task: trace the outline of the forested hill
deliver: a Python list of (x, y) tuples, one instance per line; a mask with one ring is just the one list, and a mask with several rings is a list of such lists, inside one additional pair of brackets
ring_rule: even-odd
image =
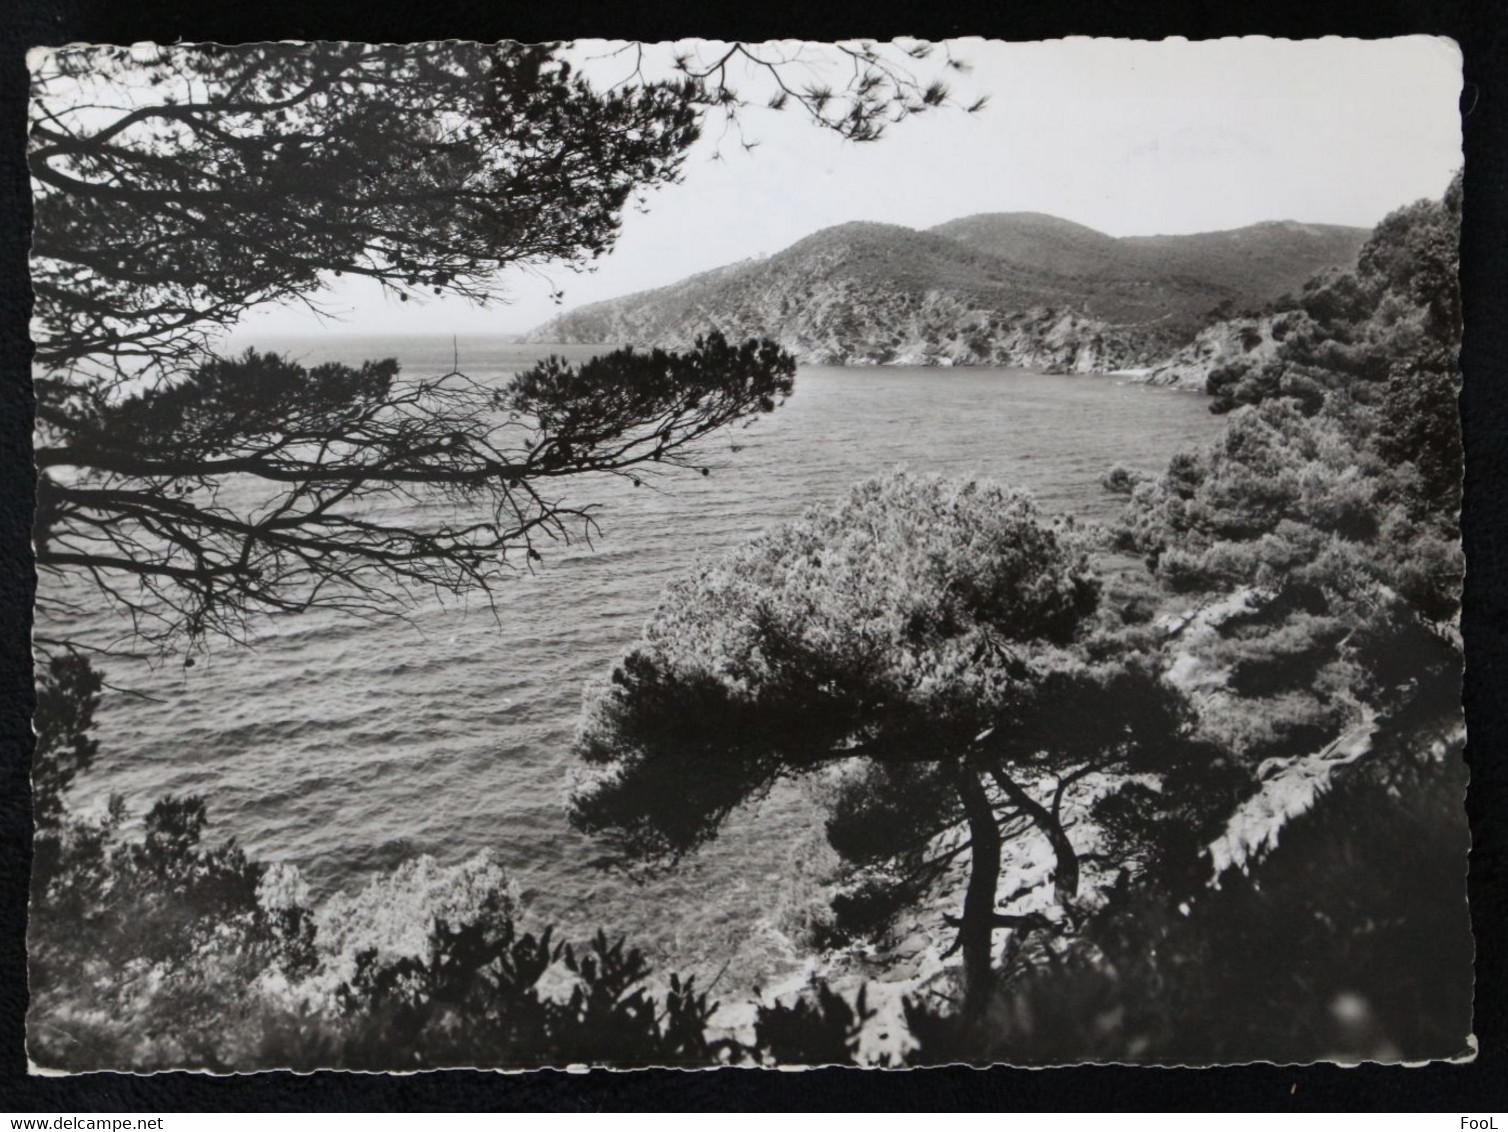
[(1153, 365), (1187, 342), (1219, 312), (1259, 308), (1326, 267), (1350, 267), (1368, 232), (1362, 229), (1275, 221), (1226, 232), (1117, 238), (1056, 217), (1032, 213), (998, 213), (961, 218), (925, 232), (899, 226), (859, 222), (824, 229), (775, 255), (697, 274), (670, 286), (578, 308), (547, 323), (529, 336), (533, 341), (683, 346), (715, 326), (730, 337), (772, 337), (804, 361), (852, 364), (1011, 364), (1073, 372)]

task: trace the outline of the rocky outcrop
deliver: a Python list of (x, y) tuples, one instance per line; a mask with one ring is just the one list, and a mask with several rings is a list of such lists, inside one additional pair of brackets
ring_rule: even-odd
[(806, 290), (794, 301), (772, 295), (770, 307), (730, 317), (725, 311), (680, 317), (669, 327), (635, 309), (586, 309), (547, 325), (532, 336), (534, 340), (569, 343), (607, 341), (644, 347), (685, 348), (712, 327), (732, 338), (771, 337), (803, 364), (854, 366), (891, 365), (934, 366), (977, 365), (1009, 366), (1059, 373), (1093, 373), (1151, 364), (1165, 351), (1134, 328), (1120, 327), (1076, 313), (1041, 307), (1010, 313), (978, 306), (967, 296), (932, 289), (919, 295), (881, 294), (841, 283)]
[(1147, 384), (1204, 392), (1208, 375), (1214, 368), (1242, 358), (1264, 360), (1275, 356), (1283, 333), (1283, 315), (1219, 321), (1201, 330), (1191, 342), (1144, 372), (1134, 375), (1136, 381)]

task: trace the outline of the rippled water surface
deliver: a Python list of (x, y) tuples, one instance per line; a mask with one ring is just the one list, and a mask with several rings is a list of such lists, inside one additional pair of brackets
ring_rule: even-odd
[[(150, 691), (159, 703), (110, 693), (100, 717), (101, 755), (76, 799), (86, 804), (118, 791), (138, 810), (168, 790), (206, 794), (215, 831), (234, 834), (257, 857), (298, 862), (318, 888), (351, 887), (372, 871), (425, 851), (452, 862), (489, 847), (507, 865), (535, 913), (562, 921), (574, 935), (607, 925), (684, 969), (720, 967), (733, 956), (737, 979), (768, 975), (790, 959), (783, 929), (817, 893), (822, 855), (820, 813), (799, 789), (782, 789), (737, 815), (721, 841), (667, 877), (636, 883), (592, 866), (599, 849), (567, 828), (562, 802), (583, 686), (635, 639), (664, 585), (702, 556), (724, 552), (763, 528), (837, 496), (856, 480), (897, 467), (985, 477), (1026, 486), (1049, 508), (1107, 521), (1120, 505), (1098, 483), (1112, 463), (1157, 470), (1178, 447), (1207, 440), (1220, 428), (1201, 397), (1128, 385), (1100, 376), (1049, 376), (1003, 369), (802, 368), (793, 398), (773, 415), (709, 441), (710, 477), (676, 474), (653, 491), (611, 481), (573, 483), (568, 498), (601, 505), (602, 532), (594, 544), (555, 549), (534, 575), (522, 575), (502, 592), (495, 619), (486, 609), (427, 608), (406, 622), (361, 623), (318, 614), (259, 624), (253, 648), (220, 647), (189, 671), (172, 658), (154, 667), (115, 660), (108, 668), (111, 683)], [(406, 373), (441, 372), (451, 364), (452, 340), (331, 338), (264, 343), (311, 362), (398, 356)], [(502, 380), (549, 349), (464, 338), (455, 344), (463, 370), (475, 377)], [(570, 346), (561, 352), (578, 359), (595, 351)]]

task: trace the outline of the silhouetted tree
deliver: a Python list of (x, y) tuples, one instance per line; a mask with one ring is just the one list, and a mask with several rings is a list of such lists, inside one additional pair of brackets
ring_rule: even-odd
[(1065, 827), (1063, 803), (1074, 786), (1096, 772), (1162, 767), (1185, 753), (1183, 702), (1151, 669), (1096, 643), (1098, 585), (1072, 526), (1043, 518), (1026, 495), (987, 485), (899, 475), (862, 483), (835, 507), (813, 511), (672, 586), (641, 640), (590, 695), (578, 752), (597, 769), (574, 788), (570, 816), (579, 829), (606, 836), (630, 859), (673, 859), (713, 837), (731, 810), (785, 778), (841, 767), (826, 831), (836, 850), (856, 865), (896, 864), (912, 894), (966, 851), (971, 870), (958, 926), (969, 1004), (987, 1001), (995, 931), (1043, 926), (1042, 917), (999, 910), (1002, 840), (1035, 832), (1051, 846), (1058, 899), (1071, 902), (1079, 887), (1080, 859)]
[[(63, 49), (41, 57), (34, 74), (30, 163), (35, 186), (34, 280), (39, 364), (56, 381), (69, 363), (110, 361), (133, 373), (132, 360), (198, 359), (205, 332), (233, 325), (250, 305), (315, 294), (327, 273), (364, 275), (404, 294), (431, 287), (477, 299), (492, 297), (496, 270), (511, 264), (587, 260), (610, 247), (621, 210), (635, 192), (672, 180), (697, 129), (692, 84), (648, 84), (602, 95), (572, 73), (550, 46), (443, 44), (396, 47), (347, 44)], [(51, 409), (56, 390), (43, 383), (41, 403)]]
[[(562, 536), (583, 514), (545, 492), (552, 479), (686, 463), (706, 432), (773, 407), (790, 389), (791, 362), (771, 346), (731, 348), (715, 338), (685, 356), (616, 354), (579, 369), (547, 364), (499, 391), (456, 374), (400, 381), (392, 361), (307, 368), (270, 356), (216, 357), (212, 342), (254, 305), (295, 301), (318, 309), (318, 293), (336, 275), (367, 277), (401, 299), (429, 292), (493, 300), (504, 267), (585, 266), (613, 246), (624, 207), (676, 178), (706, 113), (737, 116), (747, 89), (772, 88), (785, 101), (791, 72), (809, 74), (810, 55), (741, 45), (701, 46), (675, 58), (665, 79), (645, 79), (639, 52), (622, 82), (597, 90), (574, 70), (562, 45), (448, 43), (396, 47), (353, 44), (64, 48), (34, 58), (30, 162), (35, 193), (33, 261), (39, 480), (36, 541), (40, 568), (97, 585), (151, 638), (238, 632), (245, 613), (326, 603), (368, 611), (389, 608), (405, 588), (486, 589), (513, 550), (534, 558), (533, 537)], [(874, 140), (889, 121), (950, 101), (945, 87), (910, 72), (931, 47), (849, 43), (826, 49), (845, 67), (839, 88), (804, 87), (793, 95), (814, 122), (853, 140)], [(409, 521), (385, 504), (407, 497), (449, 501), (447, 517)]]
[[(641, 478), (693, 463), (697, 441), (721, 427), (774, 408), (791, 390), (795, 362), (769, 342), (731, 346), (715, 333), (685, 353), (614, 351), (577, 367), (549, 359), (501, 386), (473, 380), (458, 372), (420, 379), (401, 379), (393, 362), (305, 367), (268, 354), (209, 361), (188, 378), (122, 398), (76, 395), (67, 428), (48, 427), (36, 452), (40, 477), (35, 542), (37, 567), (46, 574), (85, 577), (129, 618), (136, 637), (157, 641), (215, 633), (236, 638), (252, 612), (300, 612), (316, 605), (362, 613), (386, 613), (413, 591), (490, 592), (495, 582), (540, 556), (536, 543), (591, 530), (592, 513), (556, 498), (554, 484), (589, 471)], [(42, 610), (71, 600), (71, 590), (60, 584), (39, 595)]]
[(55, 380), (72, 362), (115, 363), (133, 373), (137, 362), (197, 356), (206, 332), (234, 325), (249, 306), (285, 299), (311, 302), (331, 274), (365, 276), (402, 296), (436, 291), (483, 301), (498, 296), (497, 271), (505, 266), (584, 265), (611, 248), (624, 206), (676, 178), (706, 112), (738, 113), (744, 88), (786, 90), (793, 72), (819, 81), (824, 50), (842, 65), (843, 83), (794, 96), (816, 123), (855, 141), (879, 137), (882, 118), (900, 118), (949, 101), (943, 84), (915, 77), (905, 64), (931, 55), (932, 45), (839, 44), (793, 52), (738, 44), (697, 46), (676, 57), (670, 79), (646, 79), (639, 64), (608, 90), (597, 90), (572, 68), (561, 45), (441, 43), (400, 46), (345, 44), (161, 47), (73, 47), (38, 54), (33, 64), (30, 164), (35, 187), (33, 264), (38, 363)]

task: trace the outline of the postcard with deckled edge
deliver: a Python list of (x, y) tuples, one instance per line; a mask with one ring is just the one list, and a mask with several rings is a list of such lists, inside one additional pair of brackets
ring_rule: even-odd
[(74, 46), (31, 53), (37, 606), (28, 1052), (34, 1072), (861, 1066), (1425, 1062), (1473, 1057), (1460, 611), (1461, 56), (1449, 40), (1380, 40), (418, 43)]

